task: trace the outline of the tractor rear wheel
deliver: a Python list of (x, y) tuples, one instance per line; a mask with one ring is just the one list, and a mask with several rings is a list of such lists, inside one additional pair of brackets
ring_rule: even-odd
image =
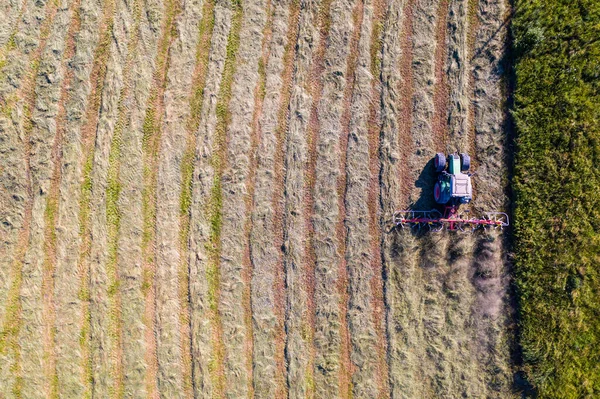
[(464, 172), (468, 171), (470, 167), (470, 157), (466, 153), (462, 153), (460, 154), (461, 162), (461, 171)]
[(434, 188), (434, 198), (437, 203), (441, 203), (441, 199), (442, 195), (441, 185), (439, 181), (435, 183)]
[(434, 161), (434, 165), (436, 172), (441, 172), (445, 169), (446, 165), (446, 158), (444, 154), (442, 153), (437, 153), (435, 156)]

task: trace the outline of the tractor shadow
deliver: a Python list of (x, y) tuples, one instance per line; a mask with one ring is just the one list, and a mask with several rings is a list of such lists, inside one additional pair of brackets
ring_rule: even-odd
[(420, 210), (427, 211), (433, 209), (439, 209), (433, 198), (433, 193), (434, 185), (437, 179), (437, 174), (434, 167), (434, 160), (432, 157), (422, 170), (415, 182), (415, 187), (420, 188), (421, 190), (420, 194), (416, 201), (415, 201), (408, 207), (413, 210)]

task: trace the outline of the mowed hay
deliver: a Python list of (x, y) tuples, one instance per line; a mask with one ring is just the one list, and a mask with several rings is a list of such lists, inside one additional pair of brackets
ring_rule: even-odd
[(71, 16), (70, 2), (63, 2), (58, 8), (48, 34), (49, 38), (39, 60), (39, 64), (35, 71), (36, 75), (34, 88), (35, 98), (34, 108), (25, 114), (30, 114), (31, 122), (25, 121), (27, 138), (30, 142), (31, 156), (29, 160), (32, 197), (31, 226), (28, 239), (28, 246), (21, 271), (20, 312), (18, 343), (20, 351), (18, 356), (19, 362), (16, 372), (18, 378), (13, 389), (15, 393), (29, 397), (43, 397), (48, 394), (45, 367), (48, 367), (44, 351), (45, 340), (43, 322), (42, 284), (44, 271), (45, 215), (53, 168), (51, 157), (52, 149), (56, 133), (56, 118), (58, 114), (58, 102), (60, 98), (60, 86), (65, 73), (61, 66), (68, 28)]
[(30, 69), (30, 61), (37, 55), (34, 51), (43, 27), (47, 26), (45, 4), (33, 2), (26, 3), (30, 7), (30, 13), (22, 18), (17, 25), (19, 29), (15, 34), (12, 41), (3, 48), (0, 60), (0, 96), (3, 100), (0, 106), (0, 174), (1, 179), (0, 194), (0, 351), (0, 393), (7, 395), (12, 391), (16, 376), (14, 372), (17, 347), (17, 325), (19, 317), (19, 292), (22, 279), (21, 270), (25, 249), (31, 209), (27, 204), (30, 194), (28, 184), (28, 144), (21, 140), (25, 133), (21, 116), (24, 112), (25, 100), (18, 98), (18, 89), (22, 88), (28, 75), (33, 73)]
[(112, 253), (121, 306), (119, 318), (120, 326), (122, 381), (119, 394), (128, 397), (146, 397), (146, 374), (147, 366), (145, 356), (144, 294), (142, 288), (143, 281), (142, 256), (143, 217), (142, 206), (143, 172), (143, 153), (142, 144), (144, 132), (143, 127), (148, 100), (150, 96), (150, 83), (156, 70), (157, 47), (161, 30), (155, 29), (148, 17), (151, 12), (162, 13), (162, 9), (148, 2), (146, 11), (139, 20), (139, 38), (136, 42), (131, 57), (132, 74), (127, 95), (123, 100), (126, 114), (121, 116), (122, 121), (119, 146), (114, 174), (109, 174), (109, 191), (112, 184), (118, 198), (113, 198), (111, 206), (118, 216), (118, 228), (111, 237)]
[(5, 22), (0, 26), (0, 48), (4, 47), (11, 39), (11, 38), (15, 33), (15, 28), (22, 11), (22, 7), (24, 6), (25, 2), (17, 1), (8, 1), (1, 4), (0, 7), (0, 20)]
[(289, 121), (285, 141), (285, 180), (284, 185), (285, 199), (284, 222), (284, 265), (286, 277), (286, 349), (288, 396), (292, 398), (305, 398), (313, 389), (312, 373), (309, 369), (309, 360), (312, 344), (312, 327), (309, 322), (307, 289), (306, 284), (307, 279), (304, 268), (307, 231), (304, 200), (305, 188), (305, 170), (308, 159), (306, 136), (312, 103), (312, 97), (309, 90), (310, 69), (313, 61), (314, 49), (313, 45), (319, 36), (315, 25), (318, 11), (318, 3), (310, 0), (301, 4), (299, 25), (294, 64), (294, 76), (288, 114)]
[(87, 101), (91, 90), (89, 82), (94, 60), (94, 52), (99, 40), (98, 24), (101, 16), (101, 4), (97, 1), (83, 1), (78, 10), (81, 28), (76, 36), (74, 53), (69, 63), (72, 67), (73, 74), (70, 86), (66, 93), (64, 137), (62, 152), (58, 205), (58, 212), (56, 224), (56, 263), (54, 283), (55, 315), (56, 384), (59, 396), (70, 397), (83, 397), (85, 388), (84, 381), (83, 356), (80, 346), (72, 344), (79, 341), (82, 319), (82, 303), (79, 285), (74, 283), (79, 280), (78, 264), (80, 255), (79, 222), (81, 189), (79, 183), (83, 173), (81, 160), (82, 145), (81, 128), (84, 121)]
[(314, 294), (315, 308), (315, 397), (338, 397), (340, 393), (341, 329), (346, 327), (341, 325), (340, 306), (340, 293), (334, 289), (338, 284), (339, 265), (341, 261), (339, 254), (340, 237), (336, 237), (336, 229), (340, 213), (337, 187), (339, 174), (341, 118), (343, 111), (346, 74), (352, 31), (352, 17), (353, 1), (333, 1), (328, 12), (330, 16), (330, 26), (324, 58), (324, 68), (322, 76), (323, 88), (317, 110), (319, 125), (316, 147), (316, 168), (314, 186), (314, 204), (312, 222), (314, 227), (313, 248), (315, 256), (315, 290)]
[(214, 24), (208, 65), (197, 138), (190, 210), (189, 267), (189, 283), (193, 378), (194, 394), (199, 397), (209, 397), (222, 394), (223, 366), (222, 340), (217, 302), (218, 298), (218, 281), (215, 263), (217, 261), (216, 248), (213, 242), (214, 236), (212, 190), (215, 174), (215, 169), (212, 159), (215, 147), (214, 133), (217, 122), (217, 97), (220, 90), (227, 52), (228, 40), (232, 24), (232, 9), (229, 1), (216, 1), (214, 9)]
[(276, 301), (283, 299), (277, 297), (277, 275), (280, 271), (282, 258), (277, 243), (281, 238), (277, 229), (277, 207), (276, 202), (281, 183), (276, 168), (281, 143), (277, 134), (279, 127), (285, 123), (280, 111), (284, 106), (286, 85), (289, 81), (283, 82), (289, 65), (283, 64), (293, 55), (293, 43), (287, 40), (297, 22), (292, 18), (297, 15), (291, 7), (292, 1), (281, 1), (272, 3), (271, 39), (268, 45), (269, 55), (264, 68), (264, 97), (257, 132), (259, 142), (256, 155), (257, 159), (250, 237), (250, 256), (252, 267), (251, 294), (253, 329), (253, 377), (254, 395), (258, 398), (275, 398), (281, 387), (283, 377), (279, 363), (282, 359), (281, 337), (284, 333), (278, 313)]
[(1, 231), (0, 248), (2, 255), (0, 259), (0, 307), (0, 324), (5, 321), (9, 290), (15, 279), (10, 272), (15, 262), (18, 241), (27, 238), (19, 234), (26, 225), (26, 200), (28, 196), (28, 150), (28, 144), (19, 138), (24, 135), (24, 125), (21, 119), (25, 105), (25, 99), (19, 99), (19, 89), (23, 89), (27, 80), (32, 80), (33, 68), (32, 61), (39, 56), (34, 50), (43, 28), (48, 25), (44, 3), (34, 5), (33, 1), (28, 4), (31, 8), (30, 14), (22, 18), (17, 25), (20, 29), (14, 33), (13, 39), (2, 48), (0, 63), (0, 93), (3, 100), (0, 109), (1, 155), (0, 159), (2, 182), (0, 215), (2, 222), (0, 226)]
[(265, 0), (243, 2), (243, 15), (239, 32), (239, 46), (233, 59), (229, 54), (227, 60), (236, 71), (232, 74), (226, 67), (223, 84), (231, 85), (229, 103), (223, 102), (223, 107), (227, 107), (223, 128), (227, 133), (217, 130), (217, 134), (225, 133), (225, 137), (218, 137), (217, 140), (224, 140), (227, 144), (224, 155), (220, 188), (222, 192), (222, 217), (219, 270), (220, 276), (220, 296), (219, 309), (221, 317), (225, 347), (224, 370), (227, 397), (247, 397), (252, 383), (248, 343), (251, 339), (251, 326), (246, 325), (246, 312), (252, 311), (244, 305), (245, 282), (243, 274), (250, 265), (244, 260), (247, 242), (246, 226), (250, 213), (246, 206), (246, 198), (250, 189), (251, 131), (255, 105), (255, 89), (259, 79), (258, 68), (259, 59), (262, 55), (263, 31), (267, 19)]
[[(487, 155), (472, 158), (478, 169), (474, 210), (501, 210), (504, 205), (505, 153), (502, 69), (506, 31), (500, 16), (508, 6), (496, 1), (438, 0), (281, 0), (176, 0), (10, 1), (0, 4), (0, 17), (10, 21), (0, 29), (0, 397), (179, 397), (342, 398), (403, 397), (408, 398), (511, 397), (510, 329), (512, 321), (507, 290), (509, 280), (502, 235), (415, 234), (410, 230), (383, 232), (394, 211), (404, 206), (429, 210), (434, 176), (428, 163), (435, 152), (458, 149)], [(475, 18), (482, 28), (472, 33)]]
[(468, 11), (469, 0), (449, 0), (449, 8), (447, 34), (448, 51), (446, 65), (449, 92), (448, 115), (448, 133), (451, 137), (448, 147), (448, 151), (464, 151), (471, 150), (470, 154), (474, 155), (468, 139), (470, 132), (468, 116), (470, 103), (469, 89), (470, 85), (468, 50), (468, 34), (473, 27), (469, 26)]
[(369, 215), (369, 186), (371, 178), (370, 165), (369, 120), (371, 109), (373, 76), (371, 72), (371, 51), (373, 28), (373, 2), (365, 1), (357, 51), (358, 55), (350, 108), (350, 119), (348, 129), (348, 142), (346, 150), (346, 161), (345, 226), (347, 230), (345, 259), (347, 263), (349, 300), (348, 309), (348, 320), (351, 345), (350, 359), (355, 367), (352, 376), (352, 397), (359, 398), (379, 397), (377, 375), (378, 371), (377, 334), (375, 329), (373, 312), (374, 300), (371, 288), (373, 276), (372, 260), (372, 239), (370, 221), (365, 215)]

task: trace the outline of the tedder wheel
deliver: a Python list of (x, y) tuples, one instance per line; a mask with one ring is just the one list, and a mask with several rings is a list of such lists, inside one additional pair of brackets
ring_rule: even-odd
[(434, 161), (434, 165), (436, 172), (441, 172), (445, 169), (446, 165), (446, 158), (444, 154), (442, 153), (437, 153), (435, 156)]
[(461, 161), (461, 171), (464, 172), (468, 171), (470, 167), (470, 159), (469, 155), (465, 153), (461, 153), (460, 155)]

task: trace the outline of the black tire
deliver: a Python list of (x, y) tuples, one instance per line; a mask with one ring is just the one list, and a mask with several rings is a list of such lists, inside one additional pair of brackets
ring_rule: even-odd
[(435, 156), (434, 161), (434, 165), (436, 172), (441, 172), (445, 169), (446, 165), (446, 158), (444, 154), (442, 153), (437, 153)]
[(461, 162), (461, 171), (464, 172), (468, 171), (470, 168), (470, 157), (466, 153), (462, 153), (460, 154)]

